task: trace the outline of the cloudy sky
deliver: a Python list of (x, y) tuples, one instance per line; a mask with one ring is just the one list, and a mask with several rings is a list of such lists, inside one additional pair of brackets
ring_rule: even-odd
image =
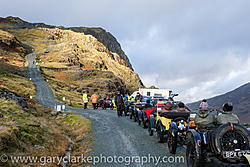
[(156, 85), (158, 87), (171, 89), (175, 92), (180, 94), (179, 98), (186, 102), (189, 102), (211, 97), (231, 90), (241, 85), (250, 81), (250, 23), (249, 19), (250, 13), (250, 0), (204, 0), (200, 1), (188, 0), (76, 0), (10, 0), (0, 1), (0, 16), (18, 16), (27, 21), (32, 22), (43, 22), (48, 24), (68, 26), (79, 26), (102, 27), (113, 34), (121, 44), (123, 49), (128, 56), (136, 72), (138, 72), (146, 86)]

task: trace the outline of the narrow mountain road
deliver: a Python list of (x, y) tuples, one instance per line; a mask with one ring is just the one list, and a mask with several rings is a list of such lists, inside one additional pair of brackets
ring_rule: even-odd
[[(139, 126), (127, 117), (117, 118), (116, 111), (108, 110), (85, 110), (68, 106), (66, 106), (66, 111), (72, 111), (80, 115), (82, 115), (91, 120), (93, 124), (93, 129), (92, 133), (93, 137), (93, 141), (91, 146), (93, 150), (90, 154), (92, 156), (101, 156), (98, 158), (102, 158), (102, 163), (95, 164), (98, 166), (106, 167), (115, 166), (168, 166), (181, 167), (186, 166), (185, 150), (181, 146), (177, 150), (177, 154), (173, 155), (170, 154), (167, 147), (167, 144), (162, 144), (157, 142), (157, 138), (154, 136), (150, 137), (145, 129)], [(35, 85), (37, 93), (35, 99), (41, 104), (48, 107), (54, 107), (54, 105), (59, 103), (55, 101), (55, 98), (52, 91), (43, 78), (41, 74), (37, 69), (36, 65), (33, 63), (36, 55), (37, 54), (33, 53), (28, 55), (29, 66), (28, 70), (29, 72), (29, 76)], [(156, 163), (158, 162), (151, 156), (160, 156), (160, 162)], [(145, 161), (147, 157), (148, 163), (142, 164), (142, 160)], [(103, 156), (110, 157), (106, 159), (107, 162), (105, 163), (105, 159), (103, 159)], [(143, 156), (139, 160), (138, 156)], [(173, 162), (175, 158), (177, 162)], [(111, 162), (112, 160), (117, 162)], [(217, 166), (213, 164), (213, 167)]]

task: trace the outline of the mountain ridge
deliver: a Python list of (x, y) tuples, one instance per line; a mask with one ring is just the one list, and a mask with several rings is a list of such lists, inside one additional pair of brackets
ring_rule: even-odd
[[(9, 64), (16, 65), (17, 61), (12, 61), (19, 57), (22, 61), (22, 66), (27, 68), (27, 62), (25, 59), (25, 55), (32, 52), (37, 54), (35, 62), (39, 65), (39, 69), (46, 81), (49, 82), (55, 96), (59, 102), (62, 102), (62, 97), (65, 97), (71, 100), (73, 105), (77, 107), (82, 104), (81, 99), (83, 91), (88, 91), (90, 96), (93, 92), (99, 94), (101, 98), (108, 96), (113, 96), (115, 91), (119, 90), (123, 93), (128, 92), (132, 92), (144, 86), (138, 74), (134, 72), (125, 54), (121, 49), (120, 45), (115, 38), (103, 29), (99, 28), (94, 28), (95, 32), (107, 33), (106, 37), (102, 37), (102, 40), (107, 40), (106, 45), (101, 42), (94, 36), (83, 31), (79, 32), (74, 27), (75, 31), (69, 28), (65, 28), (61, 26), (52, 26), (41, 23), (29, 23), (17, 17), (9, 17), (5, 18), (0, 18), (0, 29), (2, 33), (11, 36), (13, 41), (20, 42), (23, 46), (27, 46), (27, 49), (21, 54), (11, 51), (11, 46), (4, 48), (5, 43), (1, 43), (0, 48), (0, 60), (6, 60), (4, 64)], [(115, 52), (120, 50), (125, 55), (121, 56)], [(109, 47), (107, 47), (110, 38), (113, 38)], [(6, 40), (2, 36), (3, 41)]]
[[(223, 104), (227, 102), (232, 102), (234, 107), (234, 113), (237, 114), (242, 122), (250, 123), (250, 82), (249, 82), (245, 84), (244, 84), (233, 90), (217, 96), (207, 99), (207, 101), (210, 107), (213, 108), (219, 109), (221, 110)], [(196, 109), (198, 108), (201, 101), (196, 101), (198, 102), (189, 103), (188, 106), (192, 109)]]
[(5, 23), (20, 24), (24, 26), (24, 27), (35, 28), (41, 27), (42, 28), (58, 28), (64, 30), (71, 30), (77, 32), (83, 33), (87, 35), (91, 35), (95, 37), (98, 41), (102, 43), (112, 52), (117, 53), (120, 57), (122, 59), (125, 61), (127, 66), (133, 70), (133, 68), (127, 56), (123, 50), (122, 50), (121, 46), (117, 40), (111, 33), (100, 27), (70, 27), (58, 26), (54, 26), (43, 23), (30, 23), (21, 19), (18, 17), (9, 16), (5, 18), (1, 17), (0, 18), (0, 22)]

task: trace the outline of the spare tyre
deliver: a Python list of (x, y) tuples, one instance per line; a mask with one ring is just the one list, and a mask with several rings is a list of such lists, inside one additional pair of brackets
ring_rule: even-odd
[[(250, 138), (248, 130), (244, 127), (238, 124), (232, 123), (228, 123), (218, 127), (214, 132), (211, 139), (215, 141), (212, 141), (213, 147), (214, 152), (221, 157), (223, 156), (223, 152), (229, 151), (242, 150), (249, 150), (250, 142)], [(225, 159), (223, 160), (232, 161), (229, 159)]]

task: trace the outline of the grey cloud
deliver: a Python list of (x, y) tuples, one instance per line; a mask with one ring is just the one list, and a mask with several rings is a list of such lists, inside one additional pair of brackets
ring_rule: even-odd
[[(242, 0), (235, 1), (221, 0), (191, 1), (175, 0), (135, 0), (118, 1), (116, 0), (75, 0), (71, 1), (63, 0), (10, 0), (1, 2), (1, 7), (4, 6), (0, 11), (0, 16), (6, 16), (10, 15), (19, 16), (28, 21), (37, 22), (44, 22), (50, 24), (69, 26), (100, 26), (111, 32), (118, 40), (129, 57), (135, 69), (142, 77), (145, 83), (167, 88), (170, 88), (182, 94), (185, 101), (190, 101), (202, 98), (202, 96), (210, 96), (225, 92), (249, 81), (250, 72), (248, 60), (250, 56), (250, 22), (248, 21), (250, 1)], [(235, 72), (235, 75), (228, 75)], [(199, 95), (196, 94), (201, 91)]]

